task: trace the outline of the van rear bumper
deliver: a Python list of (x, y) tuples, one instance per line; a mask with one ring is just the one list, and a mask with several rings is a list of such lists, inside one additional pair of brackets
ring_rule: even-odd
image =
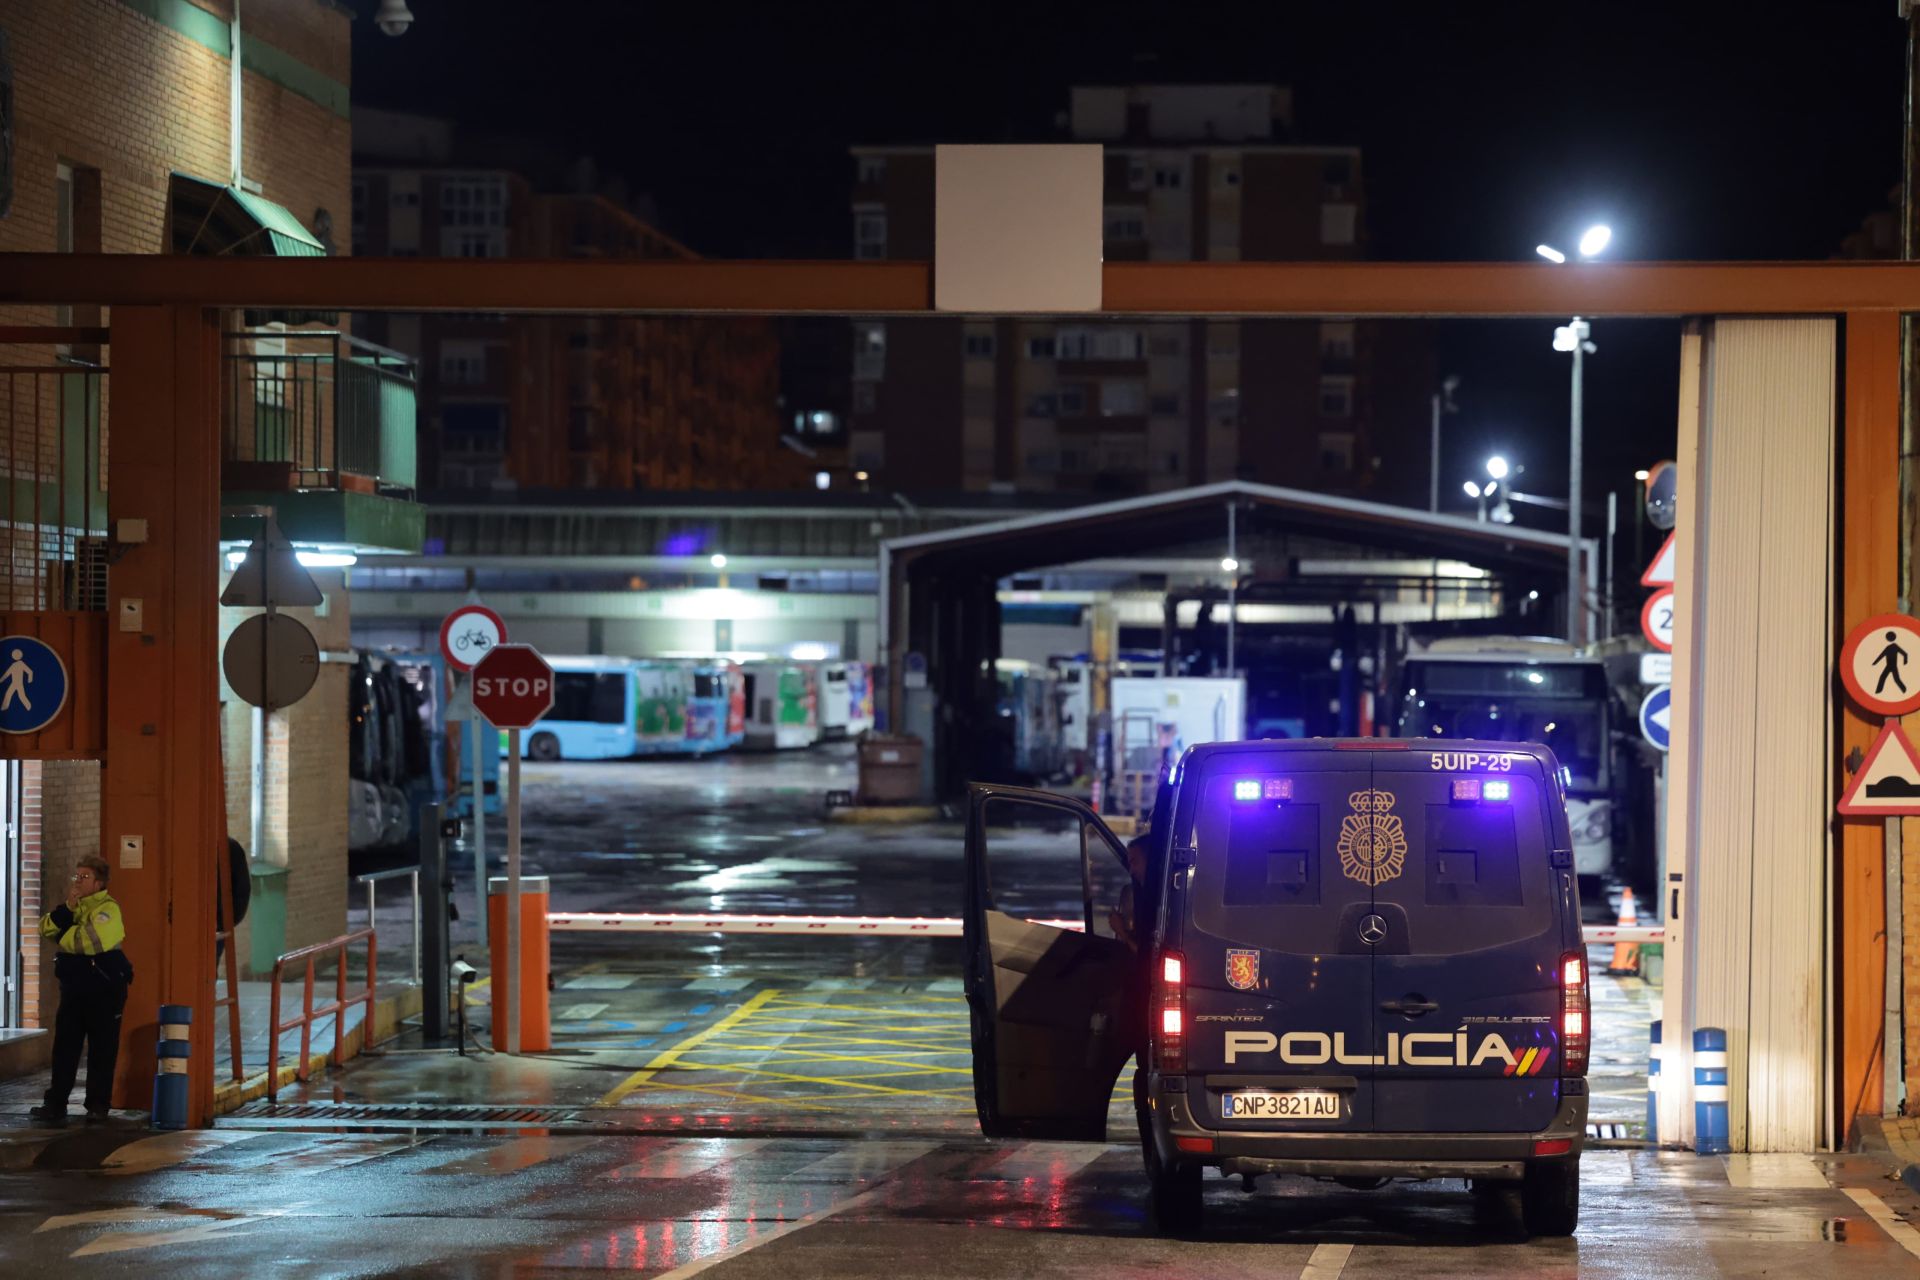
[[(1583, 1094), (1563, 1097), (1553, 1123), (1537, 1133), (1439, 1133), (1263, 1132), (1210, 1129), (1195, 1121), (1185, 1093), (1154, 1094), (1150, 1124), (1155, 1148), (1163, 1161), (1219, 1166), (1225, 1173), (1280, 1173), (1319, 1176), (1512, 1179), (1520, 1177), (1526, 1164), (1538, 1160), (1578, 1159), (1584, 1145), (1589, 1098)], [(1563, 1156), (1534, 1157), (1534, 1143), (1545, 1140), (1568, 1140), (1571, 1146)], [(1210, 1152), (1191, 1149), (1202, 1140), (1212, 1143)]]

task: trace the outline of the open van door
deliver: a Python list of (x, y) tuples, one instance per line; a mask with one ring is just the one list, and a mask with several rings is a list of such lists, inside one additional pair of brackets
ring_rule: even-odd
[[(1131, 946), (1114, 934), (1107, 915), (1129, 883), (1125, 849), (1092, 809), (1077, 799), (1021, 788), (973, 783), (970, 789), (966, 842), (965, 989), (970, 1008), (974, 1082), (980, 1127), (985, 1136), (1104, 1141), (1113, 1085), (1127, 1058), (1144, 1043), (1143, 997), (1136, 980), (1140, 967)], [(1079, 920), (1041, 922), (1028, 916), (1057, 914), (1058, 903), (1072, 900), (1076, 886), (1081, 907)]]

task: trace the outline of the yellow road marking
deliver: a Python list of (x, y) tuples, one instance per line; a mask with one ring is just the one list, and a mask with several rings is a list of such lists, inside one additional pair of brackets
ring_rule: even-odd
[[(771, 1097), (743, 1092), (738, 1088), (719, 1084), (709, 1085), (698, 1085), (676, 1080), (645, 1082), (636, 1087), (635, 1092), (645, 1089), (667, 1092), (691, 1092), (712, 1094), (735, 1100), (743, 1100), (775, 1106), (787, 1106), (793, 1104), (803, 1104), (803, 1109), (821, 1111), (829, 1108), (804, 1104), (809, 1101), (809, 1097), (794, 1098), (785, 1096)], [(833, 1095), (815, 1095), (819, 1097), (828, 1097)]]
[(835, 1010), (857, 1013), (879, 1013), (891, 1016), (908, 1016), (932, 1018), (951, 1018), (953, 1012), (947, 1010), (920, 1012), (903, 1009), (876, 1009), (870, 1006), (863, 1006), (801, 1001), (784, 999), (776, 1002), (782, 1008)]
[[(952, 1074), (971, 1075), (970, 1071), (962, 1069), (931, 1067), (919, 1067), (875, 1072), (849, 1073), (829, 1078), (834, 1082), (892, 1078), (928, 1074)], [(736, 1070), (774, 1076), (782, 1073), (764, 1071), (765, 1066), (790, 1061), (776, 1058), (763, 1060), (757, 1063), (695, 1064), (701, 1070)], [(804, 1076), (792, 1076), (793, 1079), (812, 1079)]]
[[(951, 1068), (912, 1062), (897, 1061), (891, 1058), (815, 1053), (777, 1053), (763, 1060), (783, 1062), (836, 1062), (892, 1068), (903, 1073), (937, 1071), (965, 1073), (968, 1068)], [(719, 1046), (709, 1043), (700, 1052), (717, 1052), (754, 1051), (759, 1046)]]
[(843, 1045), (886, 1045), (913, 1052), (940, 1053), (969, 1053), (969, 1042), (960, 1041), (947, 1045), (920, 1040), (906, 1040), (876, 1037), (859, 1037), (823, 1032), (762, 1030), (758, 1028), (736, 1028), (729, 1033), (730, 1037), (757, 1036), (783, 1041), (791, 1039), (803, 1039)]
[(744, 1021), (780, 994), (777, 990), (769, 989), (758, 993), (732, 1012), (702, 1031), (692, 1035), (654, 1057), (645, 1067), (634, 1073), (602, 1098), (600, 1105), (613, 1105), (628, 1094), (651, 1081), (656, 1072), (672, 1066), (681, 1054)]

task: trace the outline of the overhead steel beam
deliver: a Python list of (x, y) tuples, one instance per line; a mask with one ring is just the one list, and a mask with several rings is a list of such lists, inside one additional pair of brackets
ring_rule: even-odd
[[(189, 305), (286, 309), (591, 313), (888, 315), (932, 313), (933, 266), (927, 262), (682, 261), (193, 257), (166, 255), (11, 254), (0, 272), (0, 304)], [(1830, 314), (1920, 310), (1920, 263), (1878, 262), (1621, 264), (1441, 263), (1229, 263), (1109, 263), (1103, 269), (1103, 315), (1163, 315), (1446, 317), (1678, 316), (1708, 314)]]

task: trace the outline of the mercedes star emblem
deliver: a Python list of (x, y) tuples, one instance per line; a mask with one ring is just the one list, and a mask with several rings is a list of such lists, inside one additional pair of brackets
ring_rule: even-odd
[(1377, 914), (1370, 914), (1362, 919), (1359, 925), (1359, 937), (1369, 945), (1377, 945), (1387, 937), (1387, 926), (1385, 920)]

